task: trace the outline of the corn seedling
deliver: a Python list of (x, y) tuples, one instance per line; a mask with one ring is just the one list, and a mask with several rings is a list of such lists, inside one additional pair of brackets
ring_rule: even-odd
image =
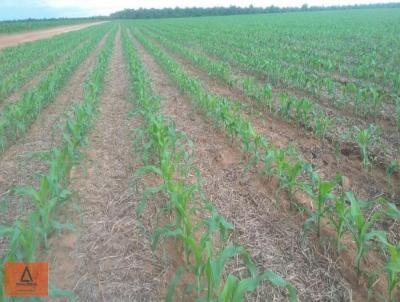
[(322, 112), (318, 112), (316, 116), (314, 116), (313, 121), (313, 129), (315, 133), (319, 138), (323, 139), (325, 138), (328, 131), (332, 125), (332, 120), (325, 112), (321, 111)]
[(278, 113), (287, 121), (289, 121), (291, 117), (291, 114), (293, 102), (292, 98), (285, 94), (281, 94), (279, 98), (277, 113)]
[(263, 101), (267, 106), (270, 112), (274, 111), (273, 110), (273, 95), (272, 86), (269, 84), (265, 84), (262, 90), (261, 96), (262, 96)]
[(376, 211), (372, 214), (367, 217), (363, 214), (361, 209), (362, 205), (361, 201), (357, 200), (353, 194), (349, 192), (345, 193), (347, 199), (350, 203), (350, 213), (348, 223), (348, 228), (356, 245), (357, 251), (355, 261), (357, 272), (360, 275), (360, 270), (361, 262), (365, 254), (368, 250), (370, 241), (376, 239), (382, 243), (387, 243), (386, 233), (383, 231), (373, 229), (374, 223), (382, 217), (383, 213), (379, 211)]
[(368, 168), (369, 167), (371, 163), (369, 159), (369, 147), (371, 146), (373, 137), (374, 128), (370, 127), (369, 128), (360, 130), (359, 128), (358, 131), (356, 139), (361, 151), (362, 163), (364, 168)]
[(317, 228), (317, 233), (318, 239), (320, 236), (321, 218), (323, 218), (329, 209), (330, 207), (329, 201), (330, 202), (336, 198), (333, 192), (337, 184), (335, 181), (325, 181), (319, 180), (318, 185), (317, 192), (314, 192), (314, 190), (307, 190), (307, 194), (308, 193), (312, 199), (315, 207), (309, 218), (305, 221), (304, 226), (307, 230), (311, 224), (315, 223)]
[(295, 103), (296, 120), (298, 125), (302, 125), (306, 128), (310, 126), (309, 119), (311, 114), (314, 110), (313, 102), (312, 104), (309, 100), (302, 98), (304, 99), (297, 100)]
[(341, 194), (340, 196), (335, 198), (334, 203), (330, 209), (330, 214), (328, 216), (330, 223), (334, 226), (336, 233), (336, 245), (337, 253), (339, 254), (342, 247), (341, 242), (342, 238), (346, 231), (347, 223), (350, 213), (350, 208), (347, 203), (345, 195)]
[(389, 302), (395, 302), (396, 300), (394, 293), (397, 287), (399, 287), (400, 283), (400, 244), (395, 245), (389, 244), (387, 244), (387, 249), (389, 253), (388, 260), (386, 266), (386, 270), (388, 282), (388, 290)]

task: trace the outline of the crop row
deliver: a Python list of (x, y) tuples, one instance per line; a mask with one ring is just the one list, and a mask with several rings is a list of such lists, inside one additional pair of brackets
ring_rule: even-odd
[[(327, 13), (300, 14), (281, 16), (274, 18), (270, 16), (259, 16), (232, 18), (225, 18), (224, 22), (215, 18), (206, 23), (197, 22), (194, 34), (202, 35), (207, 32), (214, 38), (219, 36), (220, 32), (210, 30), (218, 23), (218, 28), (227, 38), (225, 42), (232, 48), (236, 50), (242, 50), (240, 40), (247, 44), (251, 51), (261, 49), (265, 52), (266, 57), (277, 57), (281, 63), (289, 62), (296, 66), (310, 67), (321, 72), (337, 72), (347, 76), (370, 80), (376, 82), (387, 79), (381, 72), (388, 71), (394, 71), (394, 66), (389, 66), (399, 60), (392, 56), (391, 50), (396, 46), (392, 39), (395, 34), (394, 29), (381, 21), (397, 18), (398, 11), (375, 11), (370, 14), (380, 15), (379, 17), (369, 16), (359, 12), (353, 12), (343, 19), (343, 14), (328, 13), (333, 18), (327, 22), (322, 18)], [(177, 22), (170, 22), (165, 28), (189, 30)], [(370, 27), (360, 28), (360, 23), (369, 20)], [(225, 32), (226, 27), (235, 26), (235, 32)], [(385, 36), (379, 35), (379, 31), (386, 32)], [(370, 69), (372, 64), (379, 72)], [(336, 23), (334, 29), (330, 23)], [(301, 26), (293, 26), (294, 22)], [(340, 17), (342, 22), (336, 22)], [(308, 27), (306, 32), (303, 26)], [(350, 31), (349, 21), (352, 26)], [(374, 44), (379, 42), (379, 46)]]
[[(226, 241), (229, 233), (233, 230), (233, 226), (225, 220), (207, 200), (196, 198), (203, 193), (199, 181), (191, 182), (188, 178), (189, 171), (199, 174), (196, 168), (189, 164), (189, 153), (184, 147), (189, 140), (184, 133), (177, 130), (172, 122), (167, 119), (160, 111), (160, 100), (154, 96), (151, 90), (149, 81), (144, 71), (135, 49), (125, 32), (123, 39), (125, 54), (129, 66), (138, 113), (142, 116), (145, 124), (143, 128), (136, 131), (137, 140), (143, 147), (144, 158), (152, 158), (152, 161), (146, 160), (143, 167), (136, 172), (137, 177), (147, 174), (157, 175), (162, 182), (159, 186), (146, 187), (143, 200), (137, 209), (137, 214), (141, 216), (146, 206), (149, 195), (163, 192), (167, 198), (166, 204), (157, 206), (159, 213), (165, 212), (169, 214), (169, 222), (155, 230), (152, 236), (152, 245), (155, 249), (159, 242), (171, 237), (183, 248), (184, 266), (177, 269), (176, 275), (170, 284), (167, 294), (166, 301), (172, 301), (178, 283), (184, 273), (194, 274), (195, 278), (194, 284), (188, 286), (198, 301), (241, 301), (246, 293), (254, 291), (261, 282), (265, 280), (276, 286), (282, 286), (287, 288), (291, 301), (297, 301), (296, 290), (273, 271), (258, 273), (254, 263), (247, 251), (243, 247), (236, 245), (227, 245)], [(227, 261), (236, 256), (240, 256), (246, 266), (249, 277), (241, 279), (232, 274), (228, 274), (227, 278), (223, 281), (223, 275)]]
[[(164, 53), (136, 30), (135, 35), (177, 84), (182, 91), (188, 94), (200, 109), (226, 131), (229, 136), (240, 141), (243, 151), (248, 154), (250, 162), (263, 163), (262, 172), (270, 177), (275, 177), (279, 184), (278, 192), (285, 190), (293, 206), (308, 213), (309, 217), (305, 223), (305, 227), (314, 226), (318, 236), (321, 232), (321, 222), (325, 219), (336, 232), (337, 247), (339, 252), (345, 247), (342, 240), (343, 236), (349, 236), (352, 240), (356, 250), (356, 256), (354, 260), (357, 271), (361, 277), (361, 264), (366, 254), (371, 250), (380, 251), (386, 262), (372, 269), (379, 275), (386, 272), (387, 280), (387, 295), (393, 302), (395, 290), (400, 282), (400, 243), (396, 242), (397, 238), (390, 238), (385, 231), (376, 229), (376, 225), (381, 222), (400, 218), (400, 212), (394, 204), (382, 198), (365, 202), (360, 200), (351, 192), (342, 192), (340, 185), (340, 177), (327, 181), (322, 179), (317, 172), (312, 169), (311, 165), (296, 157), (289, 149), (277, 148), (269, 143), (267, 139), (258, 133), (249, 122), (245, 120), (230, 101), (207, 92), (197, 80), (192, 78), (170, 57)], [(313, 204), (313, 210), (298, 202), (295, 192), (304, 192), (311, 200)]]
[[(5, 255), (1, 255), (0, 264), (0, 284), (4, 283), (3, 267), (5, 262), (31, 262), (36, 259), (38, 250), (44, 244), (44, 248), (48, 248), (47, 238), (51, 232), (74, 228), (70, 225), (58, 222), (53, 216), (54, 210), (68, 198), (70, 194), (68, 187), (70, 171), (79, 158), (79, 147), (85, 140), (87, 132), (94, 120), (97, 106), (110, 56), (115, 35), (115, 30), (113, 30), (96, 60), (95, 66), (84, 83), (84, 95), (83, 102), (75, 105), (67, 119), (62, 142), (49, 153), (49, 171), (41, 178), (39, 188), (27, 187), (19, 188), (18, 192), (23, 196), (30, 198), (35, 207), (26, 219), (17, 219), (12, 225), (0, 225), (0, 237), (4, 238), (8, 244)], [(72, 296), (72, 293), (50, 286), (50, 296)], [(0, 287), (0, 296), (6, 302), (2, 287)]]
[(256, 82), (250, 77), (237, 77), (233, 76), (230, 66), (222, 61), (211, 61), (204, 55), (195, 52), (171, 40), (147, 31), (146, 35), (155, 39), (170, 50), (181, 55), (209, 74), (220, 79), (226, 83), (239, 89), (246, 95), (255, 99), (261, 104), (267, 107), (269, 111), (278, 114), (286, 120), (295, 120), (297, 124), (302, 126), (306, 129), (311, 130), (322, 139), (326, 137), (330, 129), (335, 126), (337, 122), (334, 118), (327, 115), (321, 107), (306, 98), (299, 99), (293, 96), (289, 96), (284, 93), (274, 92), (272, 87), (268, 84), (263, 87)]
[[(290, 86), (314, 95), (321, 99), (328, 98), (335, 106), (351, 106), (356, 114), (363, 116), (379, 116), (383, 103), (387, 101), (394, 104), (400, 88), (396, 72), (392, 71), (392, 75), (385, 73), (384, 80), (393, 79), (391, 91), (371, 82), (356, 81), (351, 78), (352, 75), (347, 75), (346, 80), (336, 77), (334, 72), (330, 73), (317, 72), (317, 68), (312, 65), (329, 66), (332, 62), (332, 58), (318, 58), (312, 53), (301, 53), (310, 48), (300, 40), (300, 44), (297, 48), (293, 43), (299, 39), (295, 36), (283, 37), (276, 37), (268, 30), (269, 36), (264, 38), (264, 31), (254, 30), (245, 24), (239, 26), (235, 25), (235, 35), (228, 31), (220, 30), (210, 32), (208, 27), (204, 24), (196, 24), (196, 30), (188, 30), (181, 24), (175, 24), (170, 31), (166, 32), (165, 28), (161, 31), (163, 35), (171, 39), (196, 45), (211, 54), (233, 63), (247, 70), (259, 72), (266, 77), (268, 82), (285, 86)], [(363, 67), (366, 72), (375, 71), (379, 66), (377, 59), (370, 59)], [(286, 40), (287, 44), (278, 46), (275, 44), (281, 39)], [(324, 44), (328, 41), (337, 42), (331, 39), (327, 40), (317, 39)], [(362, 57), (371, 57), (376, 54), (366, 53)], [(303, 62), (296, 63), (299, 58)], [(247, 31), (241, 34), (242, 29)]]
[[(145, 35), (154, 39), (169, 50), (180, 55), (210, 75), (224, 81), (225, 83), (238, 89), (247, 96), (255, 99), (262, 107), (266, 107), (271, 113), (281, 116), (287, 122), (291, 121), (304, 128), (311, 131), (321, 139), (328, 138), (337, 149), (343, 139), (337, 136), (331, 129), (335, 129), (340, 123), (334, 116), (331, 116), (325, 112), (324, 108), (305, 97), (301, 98), (290, 96), (283, 92), (274, 91), (272, 87), (268, 84), (263, 87), (250, 77), (240, 77), (233, 74), (229, 65), (220, 61), (210, 61), (208, 57), (193, 51), (169, 39), (156, 35), (149, 31), (145, 31)], [(347, 139), (359, 146), (362, 163), (364, 168), (370, 167), (372, 163), (371, 149), (376, 148), (376, 128), (370, 126), (364, 129), (360, 128), (355, 128), (352, 135)], [(387, 175), (390, 184), (393, 175), (399, 168), (399, 164), (397, 160), (393, 160), (387, 163)]]
[[(296, 89), (300, 89), (300, 93), (296, 92), (299, 95), (303, 95), (304, 88), (307, 88), (305, 92), (312, 97), (313, 100), (319, 102), (326, 99), (326, 95), (331, 95), (331, 102), (329, 102), (328, 107), (332, 106), (339, 107), (341, 112), (350, 112), (345, 107), (351, 103), (355, 114), (365, 116), (380, 114), (383, 104), (383, 98), (389, 98), (391, 109), (386, 112), (390, 117), (391, 123), (400, 130), (400, 98), (394, 94), (389, 95), (385, 92), (370, 86), (359, 88), (352, 82), (348, 82), (345, 87), (344, 96), (338, 95), (333, 80), (327, 77), (315, 76), (309, 81), (303, 76), (310, 73), (306, 71), (303, 65), (295, 78), (300, 80)], [(245, 55), (239, 54), (229, 46), (229, 42), (225, 43), (219, 43), (215, 41), (206, 42), (207, 37), (201, 39), (201, 49), (205, 49), (208, 53), (234, 65), (237, 65), (237, 61), (241, 62), (240, 68), (252, 72), (260, 73), (267, 77), (265, 87), (270, 87), (270, 83), (275, 87), (287, 88), (287, 83), (282, 84), (275, 79), (271, 78), (271, 74), (267, 68), (261, 65), (256, 68), (253, 65), (257, 63), (257, 58), (280, 67), (275, 73), (281, 76), (291, 72), (291, 66), (275, 61), (269, 56), (267, 61), (265, 56), (257, 56), (250, 52)], [(183, 35), (179, 28), (175, 30), (177, 31), (167, 34), (163, 31), (156, 31), (161, 35), (170, 40), (188, 44), (189, 37)], [(321, 90), (325, 85), (329, 91), (323, 91), (317, 94), (316, 90)], [(227, 37), (218, 37), (218, 39), (226, 41)], [(322, 120), (325, 122), (329, 118), (325, 115)], [(322, 86), (317, 89), (310, 86), (313, 85)], [(254, 86), (253, 81), (249, 80), (249, 85)], [(357, 132), (359, 128), (355, 128), (350, 132)], [(291, 99), (297, 99), (293, 96), (289, 98), (289, 104)], [(351, 135), (357, 139), (357, 133)], [(328, 104), (324, 100), (324, 107)], [(383, 122), (378, 125), (387, 125)], [(189, 46), (193, 47), (190, 42)], [(282, 103), (286, 103), (284, 99)], [(205, 52), (203, 50), (199, 53)]]
[(0, 151), (4, 151), (10, 144), (27, 131), (29, 127), (36, 119), (45, 107), (55, 99), (59, 92), (65, 85), (68, 79), (76, 69), (89, 55), (104, 35), (104, 30), (99, 30), (96, 34), (91, 37), (89, 41), (85, 42), (84, 46), (73, 50), (61, 64), (55, 66), (36, 86), (24, 93), (21, 99), (4, 107), (0, 112)]
[(0, 104), (6, 98), (16, 91), (18, 91), (26, 82), (39, 73), (59, 60), (62, 61), (66, 54), (67, 54), (83, 45), (90, 35), (82, 35), (74, 37), (76, 39), (69, 39), (68, 43), (64, 43), (57, 47), (47, 52), (46, 56), (42, 56), (33, 61), (31, 64), (27, 64), (21, 68), (12, 73), (8, 73), (7, 76), (2, 79), (0, 85)]
[(32, 61), (50, 54), (55, 50), (65, 47), (71, 42), (80, 40), (82, 42), (95, 33), (101, 28), (105, 28), (110, 25), (105, 24), (103, 25), (95, 26), (80, 30), (81, 31), (74, 31), (58, 35), (50, 39), (43, 39), (32, 42), (24, 43), (15, 47), (11, 47), (0, 50), (0, 78), (2, 81), (14, 73), (31, 64), (36, 62)]

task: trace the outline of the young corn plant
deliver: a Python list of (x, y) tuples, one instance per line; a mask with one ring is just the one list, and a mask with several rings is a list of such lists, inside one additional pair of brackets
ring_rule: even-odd
[(362, 202), (356, 199), (352, 192), (346, 192), (345, 194), (347, 199), (350, 203), (350, 213), (348, 221), (348, 228), (356, 245), (357, 251), (355, 262), (356, 267), (358, 275), (360, 275), (361, 271), (360, 269), (362, 260), (366, 253), (370, 247), (370, 244), (373, 239), (377, 239), (381, 243), (387, 243), (386, 234), (384, 231), (373, 229), (374, 223), (378, 221), (384, 214), (380, 211), (376, 211), (372, 214), (368, 216), (365, 216), (362, 211), (362, 206), (364, 206)]
[(292, 98), (285, 94), (281, 94), (279, 98), (279, 101), (277, 111), (286, 121), (289, 121), (291, 117), (291, 113), (293, 105), (293, 101)]
[(259, 285), (262, 281), (266, 281), (275, 286), (283, 287), (287, 289), (290, 302), (298, 301), (297, 293), (293, 286), (277, 274), (272, 271), (267, 271), (261, 274), (257, 273), (255, 266), (248, 254), (243, 248), (237, 247), (226, 247), (222, 252), (219, 259), (218, 258), (210, 263), (210, 267), (208, 275), (218, 278), (216, 272), (220, 274), (223, 270), (223, 266), (228, 259), (233, 257), (237, 254), (239, 254), (243, 257), (250, 275), (250, 277), (241, 280), (231, 274), (229, 274), (223, 287), (220, 289), (216, 299), (209, 299), (206, 301), (231, 302), (239, 302), (243, 301), (245, 294), (256, 290)]
[(369, 157), (369, 149), (373, 142), (374, 128), (370, 126), (369, 128), (365, 129), (358, 129), (358, 131), (356, 139), (361, 151), (362, 162), (364, 169), (368, 168), (371, 164)]
[(310, 125), (309, 120), (311, 114), (314, 110), (314, 108), (313, 103), (306, 99), (302, 98), (302, 99), (296, 101), (295, 104), (295, 114), (296, 120), (298, 125), (302, 125), (307, 128)]
[(310, 217), (306, 220), (303, 227), (307, 230), (311, 224), (316, 224), (317, 232), (317, 237), (320, 238), (321, 220), (328, 212), (331, 206), (329, 203), (333, 201), (336, 197), (333, 192), (337, 185), (337, 181), (324, 181), (319, 179), (318, 183), (318, 187), (316, 192), (313, 190), (307, 190), (307, 192), (313, 200), (314, 206), (314, 211), (311, 212)]
[(370, 97), (372, 104), (372, 111), (374, 116), (376, 117), (382, 105), (382, 98), (379, 92), (376, 88), (372, 87), (369, 87), (369, 91)]
[(400, 243), (396, 244), (398, 245), (387, 244), (387, 249), (389, 253), (388, 260), (385, 268), (386, 270), (388, 286), (388, 292), (389, 302), (396, 302), (395, 292), (396, 288), (400, 288)]
[(252, 79), (248, 77), (242, 81), (242, 88), (246, 95), (251, 96), (253, 96), (257, 90), (255, 85)]
[(337, 252), (339, 255), (342, 248), (341, 241), (347, 229), (347, 222), (349, 218), (350, 212), (350, 206), (347, 205), (345, 194), (341, 194), (340, 196), (336, 197), (334, 201), (334, 205), (330, 207), (330, 214), (328, 215), (328, 219), (335, 229), (336, 233), (336, 246)]
[(273, 110), (273, 93), (271, 84), (266, 83), (261, 92), (261, 98), (263, 101), (267, 106), (269, 111), (272, 112)]
[(327, 133), (331, 126), (332, 126), (333, 122), (332, 118), (327, 115), (324, 111), (320, 111), (314, 115), (312, 124), (313, 130), (317, 136), (321, 139), (325, 138)]

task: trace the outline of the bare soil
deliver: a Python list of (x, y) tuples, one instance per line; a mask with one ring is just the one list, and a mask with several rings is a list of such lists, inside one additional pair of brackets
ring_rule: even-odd
[(122, 51), (120, 32), (118, 33), (105, 81), (99, 109), (99, 117), (89, 134), (89, 144), (82, 150), (86, 156), (81, 167), (73, 170), (71, 174), (72, 181), (71, 188), (77, 194), (75, 203), (79, 205), (80, 218), (72, 206), (61, 211), (61, 216), (71, 220), (77, 227), (76, 234), (64, 233), (53, 236), (48, 257), (51, 269), (51, 275), (57, 287), (73, 290), (78, 301), (160, 301), (159, 271), (153, 268), (154, 259), (150, 250), (150, 244), (138, 226), (134, 209), (141, 198), (141, 194), (133, 194), (130, 178), (140, 162), (132, 154), (132, 142), (131, 131), (138, 126), (138, 120), (129, 118), (131, 107), (127, 101), (129, 94), (129, 86)]
[[(231, 240), (245, 246), (254, 258), (260, 271), (270, 269), (280, 274), (298, 289), (301, 301), (349, 301), (352, 294), (355, 301), (363, 301), (364, 297), (354, 285), (350, 285), (340, 274), (335, 262), (327, 255), (322, 253), (302, 236), (300, 221), (296, 214), (281, 211), (279, 204), (284, 201), (275, 198), (275, 185), (258, 176), (255, 171), (247, 171), (242, 161), (243, 155), (237, 147), (232, 145), (224, 134), (203, 118), (180, 92), (175, 84), (171, 82), (164, 72), (140, 44), (136, 41), (141, 56), (152, 80), (154, 90), (162, 99), (162, 111), (174, 120), (178, 129), (185, 132), (194, 143), (195, 147), (196, 164), (202, 172), (204, 188), (207, 197), (227, 219), (236, 226)], [(284, 291), (265, 284), (258, 289), (256, 294), (249, 299), (253, 301), (271, 301), (284, 300), (285, 295)], [(243, 268), (240, 263), (229, 263), (237, 274), (243, 274)]]
[(83, 24), (68, 26), (54, 28), (21, 33), (5, 35), (0, 35), (0, 49), (13, 46), (20, 44), (48, 38), (64, 33), (78, 30), (103, 23), (105, 22), (95, 22), (93, 23)]

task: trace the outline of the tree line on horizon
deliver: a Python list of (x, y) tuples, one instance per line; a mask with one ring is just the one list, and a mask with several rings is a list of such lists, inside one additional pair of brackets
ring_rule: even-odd
[(381, 8), (400, 8), (400, 3), (385, 3), (383, 4), (363, 4), (339, 6), (329, 6), (325, 7), (321, 6), (309, 6), (305, 4), (300, 7), (281, 7), (271, 6), (263, 8), (264, 7), (255, 7), (251, 5), (247, 7), (229, 6), (231, 7), (214, 7), (204, 8), (200, 7), (182, 8), (177, 7), (175, 8), (164, 8), (160, 9), (152, 8), (147, 9), (143, 8), (135, 9), (126, 9), (110, 14), (110, 18), (117, 19), (139, 19), (162, 18), (196, 17), (207, 16), (241, 15), (244, 14), (258, 14), (273, 13), (288, 12), (311, 11), (336, 10), (349, 9)]

